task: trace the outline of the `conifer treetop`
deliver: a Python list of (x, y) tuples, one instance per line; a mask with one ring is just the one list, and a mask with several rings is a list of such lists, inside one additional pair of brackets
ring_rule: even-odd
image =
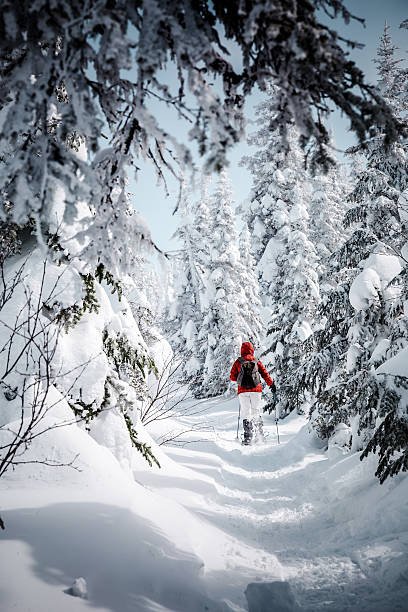
[(403, 60), (395, 58), (395, 53), (399, 48), (393, 44), (389, 29), (389, 24), (385, 22), (384, 27), (384, 31), (380, 39), (380, 43), (377, 49), (377, 57), (372, 60), (377, 65), (378, 79), (378, 87), (386, 100), (392, 107), (395, 113), (398, 109), (398, 96), (401, 90), (404, 79), (398, 78), (401, 77), (399, 66)]

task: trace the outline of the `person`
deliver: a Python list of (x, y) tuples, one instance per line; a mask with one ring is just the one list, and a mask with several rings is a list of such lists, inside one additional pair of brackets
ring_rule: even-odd
[(263, 425), (260, 408), (261, 408), (261, 398), (262, 388), (260, 376), (264, 379), (269, 388), (276, 393), (276, 387), (274, 382), (261, 362), (255, 359), (253, 345), (249, 342), (244, 342), (241, 347), (241, 357), (236, 360), (231, 369), (230, 380), (234, 382), (238, 382), (238, 394), (240, 405), (240, 410), (243, 421), (244, 435), (243, 444), (250, 444), (255, 432), (255, 437), (264, 441)]

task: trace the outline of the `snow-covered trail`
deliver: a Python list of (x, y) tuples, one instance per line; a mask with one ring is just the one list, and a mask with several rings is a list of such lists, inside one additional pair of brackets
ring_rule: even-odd
[[(172, 459), (206, 478), (206, 487), (198, 480), (193, 493), (191, 483), (175, 478), (171, 487), (165, 485), (166, 475), (158, 473), (144, 473), (144, 483), (185, 506), (202, 518), (257, 551), (259, 565), (266, 573), (257, 580), (267, 581), (266, 555), (276, 557), (283, 568), (281, 580), (288, 582), (301, 610), (362, 611), (408, 610), (408, 537), (406, 513), (408, 502), (406, 477), (381, 487), (373, 477), (373, 462), (360, 463), (358, 455), (344, 457), (339, 449), (323, 450), (314, 436), (309, 434), (304, 416), (292, 415), (279, 423), (280, 445), (277, 438), (273, 417), (264, 417), (268, 436), (266, 444), (243, 448), (236, 439), (237, 399), (209, 401), (209, 416), (214, 429), (209, 439), (181, 449), (169, 449), (168, 453)], [(298, 606), (276, 594), (282, 608), (272, 605), (268, 588), (260, 583), (258, 592), (260, 608), (254, 604), (253, 610), (296, 610)]]
[[(5, 612), (240, 612), (390, 612), (408, 610), (408, 478), (402, 474), (380, 486), (372, 474), (375, 470), (373, 457), (361, 464), (358, 455), (344, 455), (335, 447), (326, 452), (308, 431), (305, 417), (292, 415), (280, 423), (280, 442), (278, 446), (274, 420), (265, 416), (268, 441), (262, 446), (242, 447), (236, 439), (237, 399), (216, 398), (202, 403), (207, 413), (194, 416), (197, 425), (204, 418), (207, 430), (199, 434), (200, 441), (181, 447), (153, 448), (163, 467), (150, 469), (137, 452), (131, 472), (121, 460), (124, 441), (109, 428), (100, 444), (78, 426), (60, 428), (40, 438), (31, 450), (33, 458), (47, 454), (62, 462), (79, 453), (81, 472), (62, 467), (55, 470), (39, 465), (21, 467), (0, 482), (1, 514), (6, 523), (6, 531), (1, 533), (0, 611)], [(69, 588), (77, 577), (85, 578), (88, 588), (88, 600), (68, 595)]]

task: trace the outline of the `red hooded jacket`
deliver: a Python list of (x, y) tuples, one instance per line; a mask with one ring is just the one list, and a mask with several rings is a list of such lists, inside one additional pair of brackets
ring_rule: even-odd
[[(249, 342), (243, 342), (241, 349), (241, 357), (246, 360), (254, 360), (254, 350), (253, 345)], [(257, 367), (260, 374), (265, 381), (268, 386), (272, 386), (273, 382), (267, 371), (261, 362), (262, 361), (257, 361)], [(240, 360), (236, 360), (233, 365), (231, 371), (230, 377), (231, 381), (236, 382), (241, 366)], [(238, 394), (246, 392), (262, 392), (262, 388), (261, 383), (259, 385), (251, 389), (241, 388), (243, 387), (238, 386)]]

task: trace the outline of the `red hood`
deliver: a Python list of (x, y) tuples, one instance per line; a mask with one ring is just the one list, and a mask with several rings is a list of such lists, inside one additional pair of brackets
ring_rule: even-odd
[(253, 345), (249, 342), (244, 342), (241, 347), (241, 357), (244, 359), (249, 360), (253, 360), (254, 358), (254, 350)]

